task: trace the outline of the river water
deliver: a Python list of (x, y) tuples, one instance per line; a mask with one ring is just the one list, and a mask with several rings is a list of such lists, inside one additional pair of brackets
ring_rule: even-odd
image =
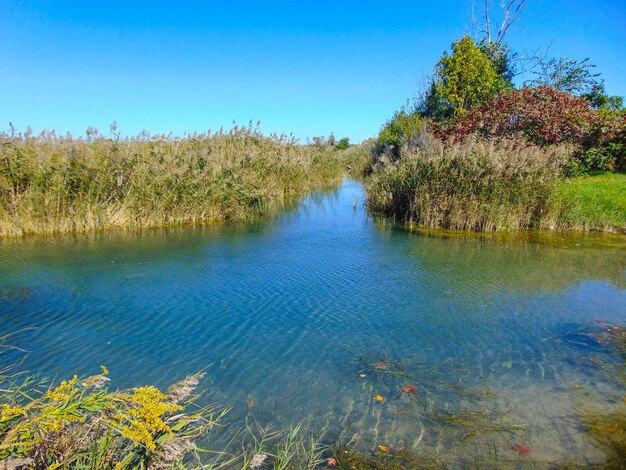
[[(368, 451), (383, 445), (459, 462), (497, 453), (503, 461), (519, 459), (512, 445), (523, 444), (532, 450), (528, 458), (541, 464), (570, 461), (588, 463), (603, 460), (602, 451), (587, 435), (574, 417), (588, 409), (609, 410), (623, 402), (624, 386), (609, 373), (615, 360), (612, 350), (588, 335), (606, 328), (602, 322), (626, 324), (626, 244), (624, 236), (527, 236), (520, 240), (412, 233), (366, 214), (361, 183), (346, 179), (336, 191), (313, 194), (294, 207), (259, 221), (232, 225), (162, 229), (130, 234), (115, 232), (91, 235), (0, 241), (0, 335), (32, 327), (10, 338), (12, 344), (28, 351), (23, 369), (61, 378), (98, 373), (101, 363), (109, 368), (113, 386), (126, 387), (153, 384), (163, 387), (207, 366), (205, 399), (234, 406), (225, 421), (233, 429), (251, 415), (262, 425), (285, 427), (304, 419), (306, 430)], [(19, 350), (0, 356), (4, 363), (16, 360)]]

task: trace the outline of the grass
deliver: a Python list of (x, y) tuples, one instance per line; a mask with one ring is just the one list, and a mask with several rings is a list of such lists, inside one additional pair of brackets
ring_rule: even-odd
[(604, 229), (614, 231), (626, 231), (626, 174), (605, 173), (600, 175), (581, 177), (562, 180), (557, 188), (555, 196), (555, 209), (558, 213), (557, 220), (559, 224), (567, 228), (586, 229)]
[(263, 136), (256, 127), (236, 127), (227, 132), (196, 134), (180, 139), (163, 136), (139, 136), (122, 140), (91, 134), (86, 138), (58, 136), (52, 131), (35, 136), (0, 134), (0, 236), (21, 236), (27, 234), (49, 234), (69, 232), (86, 232), (113, 227), (136, 228), (166, 225), (241, 220), (266, 212), (269, 208), (298, 196), (312, 189), (335, 184), (342, 178), (348, 165), (361, 168), (368, 157), (356, 147), (341, 151), (329, 146), (300, 145), (285, 135)]
[(418, 227), (491, 232), (506, 230), (544, 228), (563, 230), (594, 230), (626, 232), (626, 175), (615, 174), (569, 179), (561, 178), (561, 169), (570, 156), (570, 149), (561, 146), (544, 149), (514, 141), (489, 142), (477, 140), (460, 143), (442, 143), (425, 135), (413, 148), (404, 147), (396, 160), (382, 153), (374, 162), (371, 176), (366, 184), (368, 205), (372, 211)]

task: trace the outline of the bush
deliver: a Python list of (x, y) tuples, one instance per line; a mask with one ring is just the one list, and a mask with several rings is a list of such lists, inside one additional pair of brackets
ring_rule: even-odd
[(545, 146), (564, 143), (582, 144), (584, 140), (599, 122), (600, 116), (598, 112), (594, 111), (587, 100), (549, 87), (540, 87), (506, 91), (495, 96), (481, 106), (470, 111), (464, 116), (449, 125), (443, 125), (438, 130), (438, 135), (444, 138), (462, 140), (468, 136), (476, 133), (489, 138), (510, 138), (521, 135), (529, 142), (541, 146)]
[(335, 145), (336, 149), (340, 150), (344, 150), (350, 147), (350, 139), (346, 137), (343, 138)]
[(419, 138), (423, 134), (425, 127), (425, 121), (416, 113), (408, 113), (405, 111), (400, 111), (395, 113), (392, 119), (387, 122), (381, 131), (373, 151), (376, 158), (379, 158), (385, 155), (394, 160), (400, 156), (400, 151), (403, 146), (412, 146)]
[(600, 173), (609, 171), (626, 172), (626, 111), (621, 112), (604, 109), (599, 111), (600, 120), (591, 130), (583, 141), (583, 146), (567, 164), (566, 171), (568, 175), (573, 176), (585, 174)]

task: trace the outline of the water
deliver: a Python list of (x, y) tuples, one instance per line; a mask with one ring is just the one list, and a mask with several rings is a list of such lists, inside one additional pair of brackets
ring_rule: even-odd
[[(530, 447), (532, 460), (545, 463), (576, 459), (586, 463), (602, 460), (603, 454), (572, 416), (585, 407), (606, 410), (622, 400), (625, 387), (606, 373), (614, 359), (610, 350), (586, 335), (603, 327), (597, 320), (626, 324), (626, 261), (624, 237), (551, 237), (548, 242), (429, 236), (409, 232), (369, 217), (362, 207), (363, 189), (359, 182), (346, 180), (336, 192), (308, 196), (298, 207), (262, 221), (216, 227), (165, 229), (133, 234), (118, 233), (0, 242), (0, 335), (34, 326), (12, 338), (12, 343), (29, 351), (23, 368), (61, 378), (98, 373), (100, 364), (108, 366), (113, 385), (124, 387), (152, 384), (164, 387), (210, 365), (204, 385), (210, 387), (205, 399), (233, 405), (226, 430), (237, 427), (249, 413), (263, 425), (287, 426), (304, 419), (306, 429), (369, 450), (381, 444), (394, 449), (405, 448), (451, 461), (498, 451), (501, 459), (518, 458), (511, 446), (519, 442)], [(484, 417), (459, 427), (451, 417), (470, 409)], [(2, 356), (4, 363), (17, 358), (18, 351)], [(400, 393), (405, 385), (416, 385), (415, 393)]]

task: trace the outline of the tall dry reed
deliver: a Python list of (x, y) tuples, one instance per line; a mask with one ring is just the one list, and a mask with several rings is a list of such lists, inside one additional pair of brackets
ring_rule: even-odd
[(559, 170), (569, 154), (567, 149), (558, 147), (546, 150), (512, 141), (508, 142), (466, 141), (462, 143), (443, 143), (437, 140), (425, 138), (411, 149), (404, 148), (399, 159), (394, 161), (383, 155), (375, 164), (372, 175), (367, 185), (368, 205), (372, 211), (423, 226), (465, 230), (488, 231), (507, 229), (539, 227), (550, 209), (551, 200), (558, 182)]
[(322, 185), (337, 183), (352, 155), (327, 146), (320, 147), (299, 145), (294, 140), (283, 135), (263, 136), (256, 127), (248, 126), (215, 133), (197, 134), (182, 138), (140, 136), (122, 140), (91, 133), (84, 139), (57, 135), (53, 132), (45, 132), (37, 136), (0, 134), (0, 236), (18, 236), (31, 233), (45, 234), (67, 232), (82, 232), (111, 227), (146, 227), (159, 225), (244, 219), (263, 212), (272, 205)]

